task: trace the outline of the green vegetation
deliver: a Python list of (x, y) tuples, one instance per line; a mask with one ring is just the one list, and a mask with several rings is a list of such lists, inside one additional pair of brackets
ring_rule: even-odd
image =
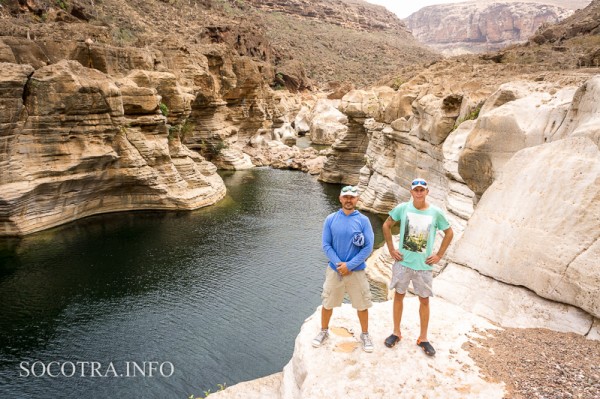
[(275, 78), (271, 86), (274, 90), (281, 90), (285, 89), (285, 83), (284, 76), (283, 74), (278, 72), (277, 74), (276, 72)]
[(404, 82), (400, 77), (396, 77), (398, 78), (395, 78), (391, 85), (392, 88), (397, 91)]
[[(212, 393), (210, 389), (203, 392), (204, 396), (195, 397), (194, 395), (190, 395), (188, 399), (202, 399), (207, 397)], [(225, 383), (221, 384), (217, 384), (218, 388), (217, 392), (225, 390), (227, 387)]]
[(452, 130), (453, 131), (457, 129), (460, 124), (467, 120), (474, 120), (478, 118), (480, 110), (481, 110), (481, 106), (474, 108), (469, 114), (461, 118), (457, 119)]
[(127, 28), (119, 27), (112, 30), (112, 36), (116, 43), (122, 46), (133, 43), (138, 39), (133, 32)]
[(167, 117), (169, 113), (169, 110), (167, 105), (161, 102), (159, 105), (159, 107), (160, 111), (163, 116)]
[(62, 9), (66, 11), (67, 11), (68, 7), (68, 2), (67, 4), (66, 0), (56, 0), (57, 5)]
[(217, 0), (213, 2), (225, 15), (230, 16), (241, 16), (245, 14), (239, 8), (244, 5), (243, 1), (237, 0), (231, 2), (235, 5), (230, 5), (228, 0)]
[(202, 155), (208, 158), (209, 160), (221, 154), (222, 150), (229, 148), (226, 142), (220, 141), (215, 142), (217, 143), (210, 142), (206, 140), (201, 140), (199, 145), (200, 145)]
[(193, 132), (195, 125), (191, 122), (185, 119), (184, 123), (175, 125), (169, 127), (168, 139), (171, 140), (177, 137), (182, 140), (192, 132)]

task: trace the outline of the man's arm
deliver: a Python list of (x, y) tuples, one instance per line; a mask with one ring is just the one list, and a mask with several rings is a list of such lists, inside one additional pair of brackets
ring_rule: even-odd
[(393, 259), (399, 261), (403, 259), (402, 254), (398, 250), (398, 249), (394, 247), (392, 238), (392, 234), (391, 230), (394, 225), (398, 223), (398, 222), (394, 220), (390, 215), (386, 220), (383, 225), (383, 235), (389, 252)]
[(332, 246), (332, 240), (333, 238), (331, 232), (331, 218), (327, 218), (324, 223), (322, 235), (322, 247), (324, 252), (330, 261), (336, 266), (341, 261), (337, 254)]
[(425, 263), (430, 265), (438, 263), (444, 255), (449, 245), (453, 238), (453, 231), (451, 227), (444, 230), (444, 237), (437, 253), (432, 255), (427, 258)]

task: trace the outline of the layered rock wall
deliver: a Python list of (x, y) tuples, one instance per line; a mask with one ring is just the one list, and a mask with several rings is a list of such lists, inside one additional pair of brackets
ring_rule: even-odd
[(348, 129), (337, 134), (335, 141), (332, 145), (333, 152), (329, 156), (319, 177), (321, 181), (332, 183), (358, 184), (360, 171), (364, 163), (364, 157), (369, 141), (364, 124), (367, 119), (382, 115), (383, 111), (391, 100), (393, 89), (382, 87), (371, 91), (353, 90), (344, 96), (338, 109), (348, 116)]
[(0, 134), (2, 142), (0, 153), (0, 235), (22, 235), (97, 213), (136, 209), (192, 209), (214, 203), (224, 196), (225, 188), (212, 161), (225, 168), (253, 167), (250, 157), (241, 151), (260, 128), (270, 130), (285, 123), (300, 103), (274, 95), (269, 88), (258, 64), (246, 57), (236, 55), (222, 45), (173, 46), (138, 48), (112, 47), (93, 43), (37, 41), (3, 36), (0, 40), (2, 68)]
[(3, 151), (0, 157), (0, 235), (23, 235), (97, 213), (137, 209), (192, 209), (214, 203), (225, 195), (225, 187), (214, 166), (186, 148), (175, 138), (169, 140), (165, 117), (158, 112), (158, 97), (154, 89), (130, 86), (121, 91), (116, 81), (99, 71), (86, 68), (74, 61), (62, 61), (34, 71), (31, 66), (1, 63), (3, 70), (13, 70), (12, 76), (3, 76), (3, 104), (16, 112), (3, 124), (0, 136)]

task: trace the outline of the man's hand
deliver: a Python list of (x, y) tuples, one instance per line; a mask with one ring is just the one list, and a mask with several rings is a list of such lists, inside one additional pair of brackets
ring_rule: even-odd
[(390, 255), (397, 261), (399, 261), (403, 260), (403, 256), (401, 252), (400, 252), (395, 248), (391, 249), (391, 251), (388, 247)]
[(338, 273), (339, 273), (343, 276), (346, 276), (352, 273), (348, 268), (346, 264), (346, 262), (340, 262), (336, 264)]
[(432, 265), (437, 263), (441, 260), (441, 256), (440, 256), (437, 254), (433, 254), (427, 258), (425, 263), (429, 265)]

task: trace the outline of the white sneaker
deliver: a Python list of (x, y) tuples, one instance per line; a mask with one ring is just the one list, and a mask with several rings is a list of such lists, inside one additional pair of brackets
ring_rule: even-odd
[(328, 334), (328, 329), (322, 329), (312, 341), (312, 346), (316, 348), (316, 347), (320, 347), (323, 343), (328, 337), (329, 333)]
[(373, 352), (374, 348), (372, 341), (369, 334), (367, 333), (361, 333), (360, 337), (361, 343), (362, 341), (363, 349), (364, 351), (369, 353)]

